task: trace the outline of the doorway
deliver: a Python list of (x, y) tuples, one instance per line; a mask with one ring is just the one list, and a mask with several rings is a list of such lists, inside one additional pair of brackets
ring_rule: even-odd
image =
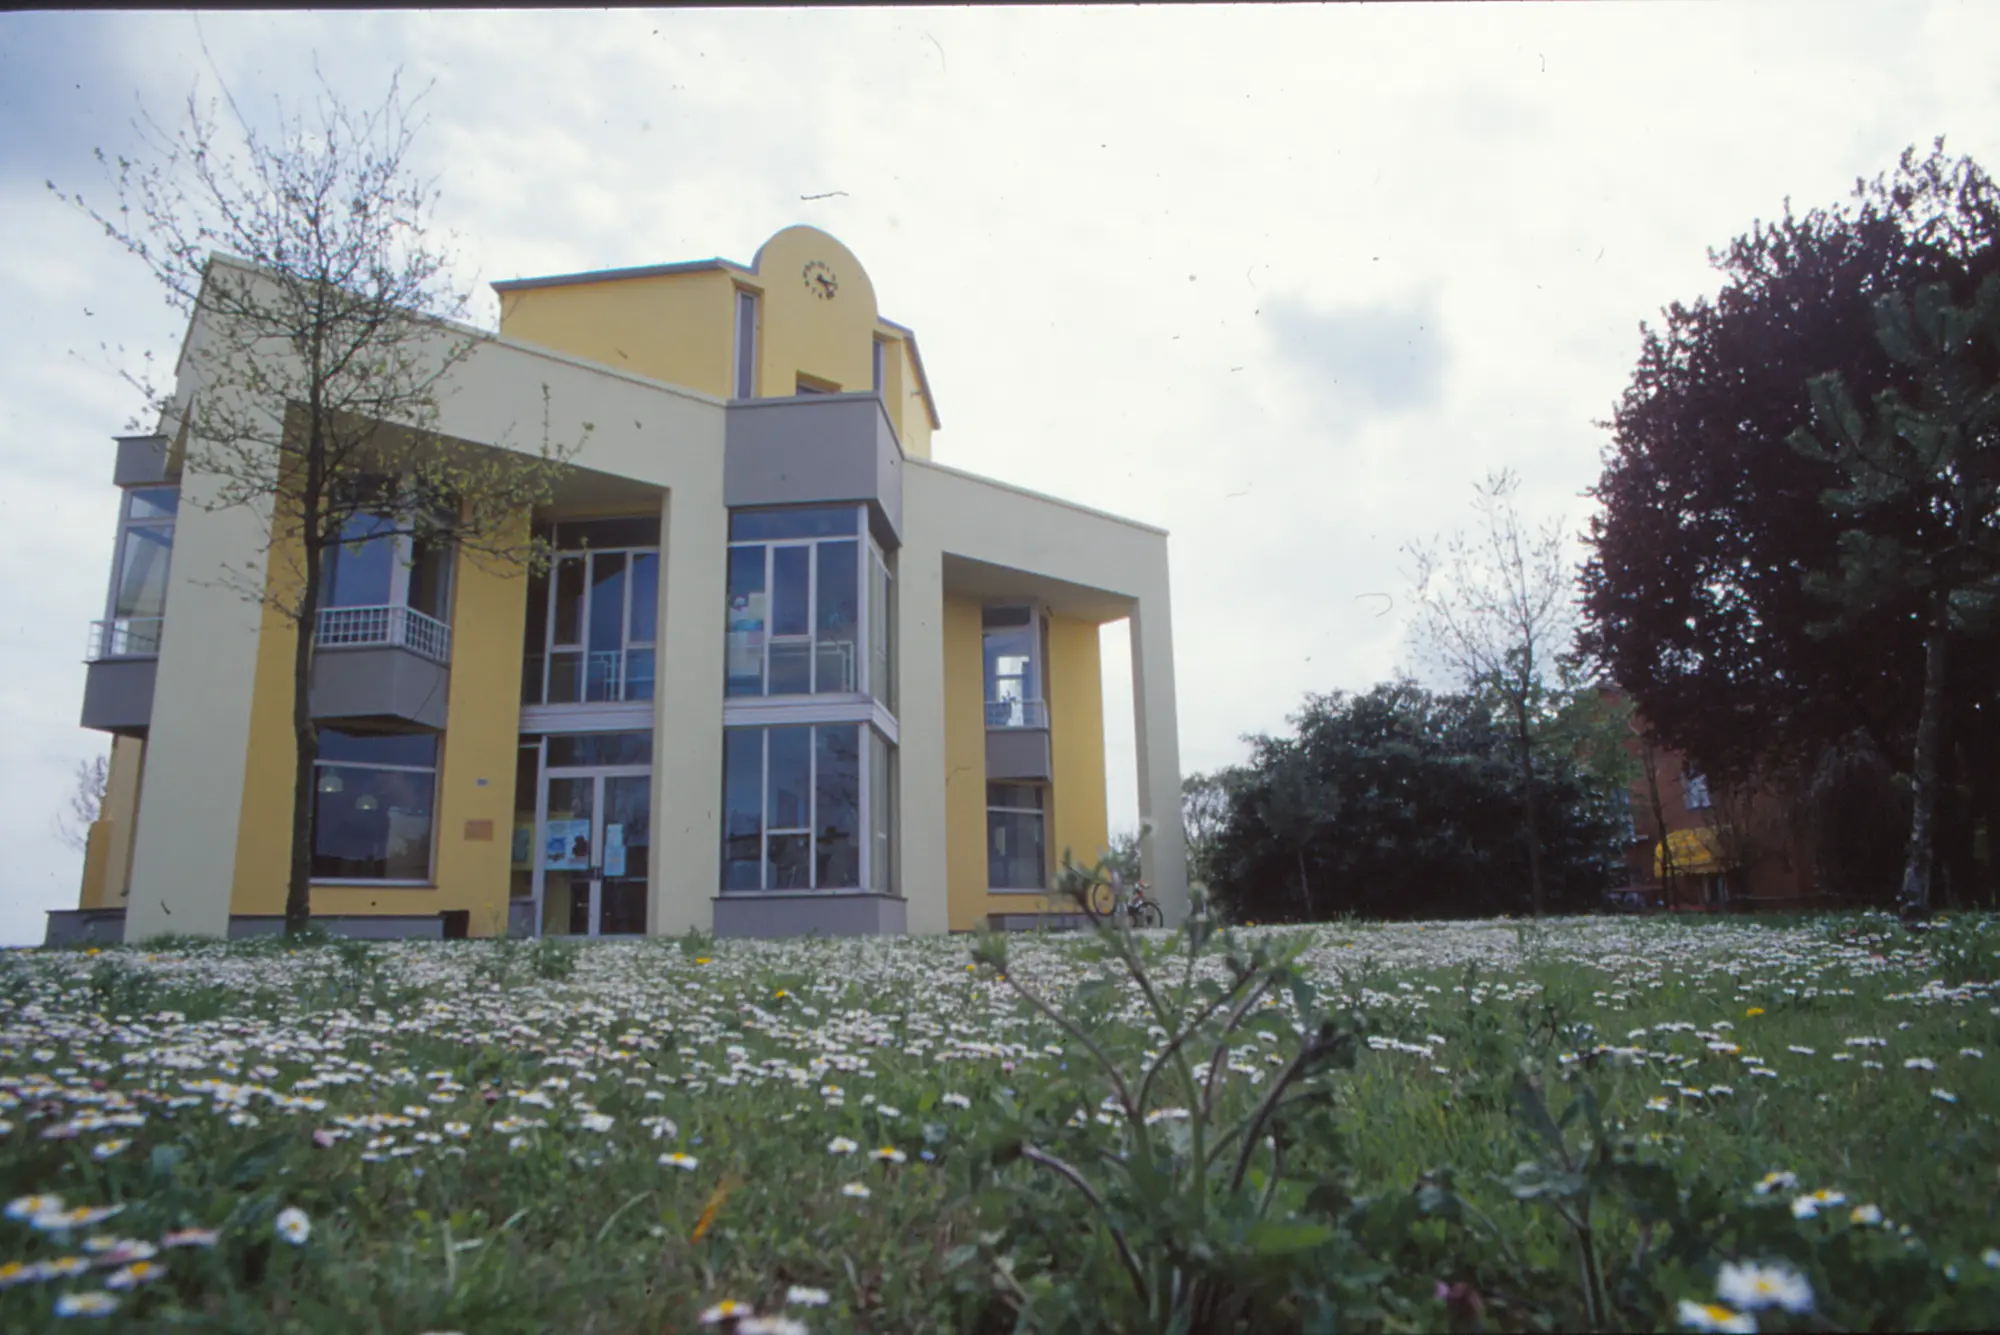
[(642, 935), (646, 929), (650, 842), (651, 778), (649, 765), (551, 766), (543, 772), (536, 866), (539, 933), (544, 936), (607, 936)]

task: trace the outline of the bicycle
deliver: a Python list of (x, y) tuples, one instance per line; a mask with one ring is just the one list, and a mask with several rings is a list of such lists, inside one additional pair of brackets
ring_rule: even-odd
[(1099, 881), (1091, 886), (1086, 905), (1094, 917), (1107, 918), (1122, 912), (1130, 925), (1137, 927), (1160, 927), (1164, 925), (1164, 916), (1159, 904), (1144, 893), (1150, 888), (1143, 880), (1135, 881), (1129, 891), (1125, 891), (1121, 874), (1113, 869), (1107, 882)]

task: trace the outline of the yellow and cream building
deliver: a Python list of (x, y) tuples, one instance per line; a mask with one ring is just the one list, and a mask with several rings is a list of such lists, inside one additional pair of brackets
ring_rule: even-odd
[[(435, 427), (449, 440), (504, 451), (541, 436), (584, 442), (550, 504), (528, 518), (555, 549), (546, 574), (490, 568), (465, 553), (355, 532), (324, 570), (310, 701), (322, 744), (315, 785), (312, 911), (335, 929), (363, 935), (932, 933), (1035, 920), (1063, 849), (1093, 860), (1108, 843), (1099, 627), (1129, 621), (1144, 860), (1171, 917), (1185, 900), (1166, 538), (1161, 530), (959, 471), (932, 460), (939, 410), (912, 331), (881, 316), (867, 272), (830, 234), (795, 226), (770, 237), (749, 265), (713, 260), (498, 283), (500, 326), (451, 369)], [(215, 503), (220, 480), (185, 464), (202, 453), (164, 434), (119, 439), (115, 478), (124, 497), (105, 616), (94, 628), (82, 723), (114, 735), (109, 789), (89, 842), (79, 908), (51, 914), (50, 940), (275, 931), (283, 911), (291, 829), (293, 625), (215, 577), (257, 562), (269, 515)], [(179, 398), (200, 396), (199, 358), (183, 357)]]

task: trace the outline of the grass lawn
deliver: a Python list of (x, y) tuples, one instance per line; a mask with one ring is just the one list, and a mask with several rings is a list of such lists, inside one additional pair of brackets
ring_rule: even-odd
[[(5, 953), (0, 963), (0, 1329), (533, 1333), (735, 1330), (1201, 1330), (1980, 1327), (2000, 1326), (2000, 999), (1980, 921), (1915, 939), (1885, 917), (1774, 922), (1612, 919), (1239, 930), (1190, 953), (1182, 935), (1013, 937), (978, 965), (969, 939), (773, 942), (270, 944)], [(1176, 1044), (1182, 1020), (1218, 999), (1213, 1016)], [(1150, 995), (1120, 961), (1140, 957)]]

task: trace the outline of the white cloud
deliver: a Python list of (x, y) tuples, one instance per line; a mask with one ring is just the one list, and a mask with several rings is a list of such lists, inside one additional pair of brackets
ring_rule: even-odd
[[(399, 58), (412, 85), (435, 79), (422, 148), (468, 274), (481, 280), (751, 252), (778, 227), (805, 220), (835, 232), (867, 263), (886, 313), (918, 330), (946, 426), (934, 442), (939, 460), (1171, 528), (1183, 768), (1240, 759), (1242, 732), (1278, 728), (1306, 691), (1366, 687), (1404, 660), (1403, 544), (1465, 522), (1472, 483), (1501, 464), (1520, 469), (1525, 509), (1582, 527), (1606, 417), (1630, 370), (1640, 320), (1716, 286), (1705, 253), (1781, 207), (1829, 204), (1933, 134), (2000, 166), (2000, 89), (1985, 72), (2000, 21), (1988, 7), (1770, 4), (1754, 6), (1399, 6), (551, 13), (208, 13), (198, 24), (217, 66), (251, 115), (310, 85), (314, 52), (333, 87), (365, 106)], [(99, 343), (172, 352), (178, 331), (135, 263), (42, 188), (45, 176), (103, 195), (89, 147), (123, 148), (134, 95), (170, 119), (197, 73), (212, 90), (195, 20), (182, 14), (0, 14), (0, 203), (0, 273), (11, 314), (0, 341), (0, 787), (0, 940), (39, 940), (41, 909), (72, 902), (78, 863), (47, 833), (75, 760), (104, 745), (76, 727), (84, 627), (101, 612), (113, 531), (109, 441), (136, 404), (96, 352)], [(1130, 724), (1110, 720), (1114, 825), (1134, 820)], [(1108, 695), (1129, 709), (1122, 626), (1107, 634)], [(1301, 377), (1312, 368), (1339, 368), (1337, 387)]]

